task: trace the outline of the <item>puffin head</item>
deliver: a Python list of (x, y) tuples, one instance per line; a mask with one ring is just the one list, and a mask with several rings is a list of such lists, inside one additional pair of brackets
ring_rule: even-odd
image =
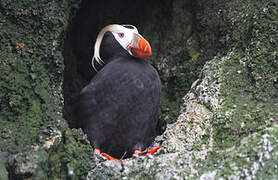
[(121, 25), (113, 24), (105, 27), (100, 31), (97, 37), (94, 48), (94, 55), (92, 61), (92, 66), (95, 67), (94, 64), (94, 60), (96, 60), (100, 65), (102, 61), (103, 62), (100, 56), (100, 47), (104, 34), (108, 31), (112, 33), (114, 37), (121, 46), (131, 55), (135, 57), (142, 58), (148, 57), (152, 54), (151, 49), (151, 47), (147, 40), (146, 40), (139, 34), (137, 29), (135, 26), (131, 25)]

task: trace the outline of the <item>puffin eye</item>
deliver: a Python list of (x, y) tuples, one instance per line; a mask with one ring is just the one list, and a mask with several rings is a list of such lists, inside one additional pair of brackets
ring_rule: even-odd
[(118, 33), (119, 37), (122, 38), (124, 37), (124, 33)]

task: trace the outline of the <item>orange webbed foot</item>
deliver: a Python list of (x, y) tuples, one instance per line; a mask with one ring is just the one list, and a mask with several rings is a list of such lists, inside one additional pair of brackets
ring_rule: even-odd
[(101, 155), (107, 158), (108, 160), (119, 161), (119, 159), (113, 157), (105, 153), (101, 153)]
[(95, 153), (104, 157), (108, 160), (119, 161), (118, 159), (111, 156), (105, 153), (101, 153), (100, 149), (94, 149), (94, 151)]
[(134, 154), (141, 155), (147, 154), (147, 150), (142, 151), (136, 150), (135, 149)]
[(151, 154), (152, 155), (156, 153), (160, 148), (160, 145), (158, 145), (158, 146), (153, 148), (153, 149), (148, 150), (147, 154)]
[(137, 150), (134, 151), (134, 154), (139, 155), (151, 154), (151, 155), (155, 154), (158, 150), (159, 148), (160, 150), (160, 145), (158, 145), (158, 146), (153, 148), (153, 149), (141, 151)]

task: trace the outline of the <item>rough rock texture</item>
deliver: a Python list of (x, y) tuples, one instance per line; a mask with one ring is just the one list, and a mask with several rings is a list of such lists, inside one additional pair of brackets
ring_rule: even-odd
[[(171, 1), (163, 1), (163, 8), (155, 9), (152, 12), (148, 21), (142, 23), (139, 27), (142, 27), (142, 32), (149, 40), (151, 42), (153, 54), (148, 60), (158, 69), (163, 86), (160, 111), (159, 116), (159, 121), (161, 130), (165, 130), (167, 124), (175, 122), (180, 112), (180, 107), (182, 103), (182, 98), (186, 92), (190, 89), (191, 84), (198, 78), (201, 68), (205, 61), (204, 59), (198, 59), (200, 52), (198, 41), (198, 39), (195, 33), (195, 26), (194, 22), (195, 8), (196, 4), (195, 1), (185, 0), (175, 0)], [(160, 22), (158, 23), (152, 23), (154, 22)]]
[(265, 1), (218, 1), (199, 1), (197, 8), (198, 34), (200, 38), (201, 53), (199, 58), (208, 60), (201, 72), (200, 79), (194, 83), (189, 93), (186, 94), (180, 115), (176, 123), (169, 125), (163, 135), (157, 139), (156, 143), (161, 143), (162, 147), (158, 154), (154, 156), (140, 157), (124, 160), (120, 163), (108, 161), (102, 162), (93, 167), (88, 175), (88, 179), (103, 177), (127, 179), (220, 179), (277, 179), (278, 139), (278, 89), (277, 85), (278, 71), (277, 65), (278, 47), (277, 34), (278, 30), (277, 21), (278, 17), (277, 2), (271, 0)]
[(71, 177), (77, 179), (77, 177), (85, 177), (90, 166), (92, 157), (91, 148), (84, 135), (79, 131), (71, 131), (62, 117), (63, 99), (62, 89), (64, 64), (62, 54), (63, 48), (64, 32), (75, 8), (79, 2), (77, 1), (54, 1), (42, 0), (38, 1), (28, 0), (17, 1), (5, 0), (0, 2), (0, 179), (22, 179), (27, 178), (38, 179)]
[[(278, 16), (276, 0), (258, 1), (246, 0), (223, 1), (211, 0), (207, 1), (161, 0), (159, 4), (155, 1), (140, 0), (128, 1), (129, 9), (115, 1), (103, 1), (83, 0), (81, 4), (78, 0), (67, 1), (25, 0), (16, 3), (10, 0), (0, 1), (0, 162), (0, 179), (91, 179), (214, 179), (218, 178), (231, 179), (277, 179), (278, 141), (278, 122), (277, 51), (277, 22)], [(84, 86), (93, 74), (89, 66), (95, 37), (100, 28), (111, 23), (128, 23), (137, 25), (138, 29), (152, 44), (154, 54), (150, 60), (159, 71), (163, 84), (163, 92), (160, 117), (160, 129), (167, 127), (165, 132), (155, 140), (154, 146), (160, 143), (162, 147), (155, 156), (142, 156), (124, 160), (120, 163), (111, 161), (93, 155), (90, 145), (81, 131), (68, 128), (67, 123), (62, 117), (63, 105), (63, 92), (65, 99), (65, 116), (71, 124), (72, 102), (76, 93)], [(78, 12), (72, 24), (68, 26), (77, 8)], [(140, 10), (139, 17), (135, 12)], [(64, 88), (62, 93), (63, 79)]]

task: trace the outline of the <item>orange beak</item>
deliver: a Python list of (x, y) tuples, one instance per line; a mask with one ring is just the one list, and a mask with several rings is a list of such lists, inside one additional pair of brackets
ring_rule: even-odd
[(142, 38), (139, 38), (136, 45), (134, 46), (136, 47), (131, 47), (131, 49), (130, 50), (133, 55), (140, 58), (145, 58), (151, 55), (152, 54), (151, 49), (151, 47), (148, 41), (141, 37)]

